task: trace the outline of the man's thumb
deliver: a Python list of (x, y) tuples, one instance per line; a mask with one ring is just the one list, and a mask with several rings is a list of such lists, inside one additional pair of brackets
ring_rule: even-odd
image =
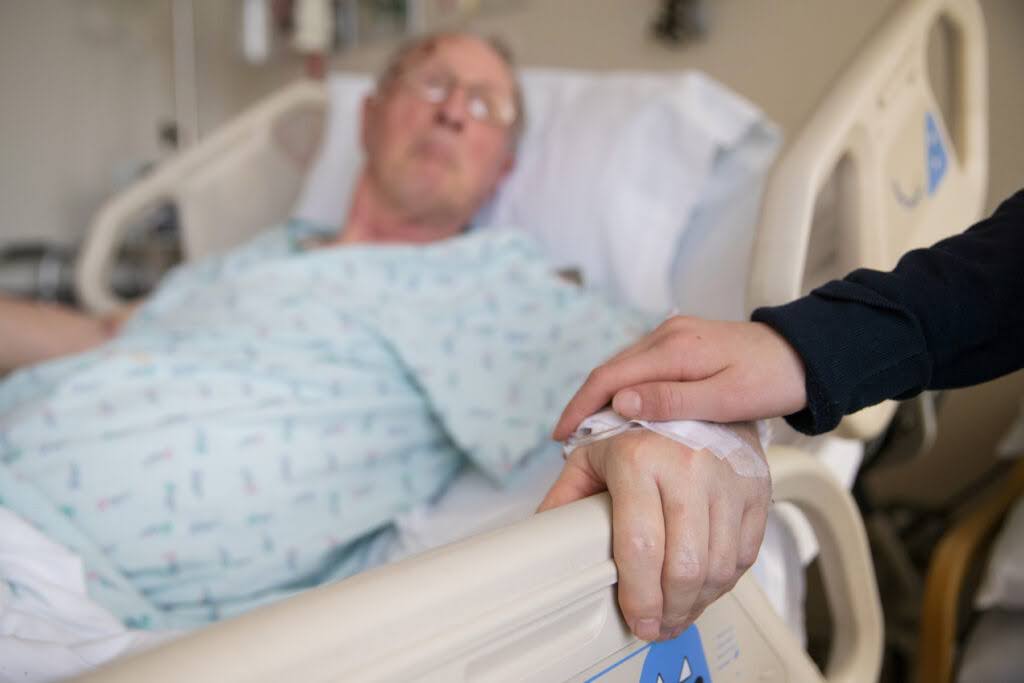
[(538, 508), (537, 513), (564, 505), (600, 492), (606, 489), (605, 484), (595, 478), (579, 467), (567, 462), (560, 475), (546, 495)]

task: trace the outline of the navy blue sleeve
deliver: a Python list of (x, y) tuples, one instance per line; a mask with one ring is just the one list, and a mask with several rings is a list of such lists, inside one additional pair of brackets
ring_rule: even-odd
[(858, 269), (842, 280), (829, 282), (803, 298), (781, 306), (756, 309), (751, 319), (769, 324), (792, 344), (805, 364), (808, 407), (786, 418), (794, 428), (813, 435), (833, 429), (844, 415), (889, 398), (906, 399), (926, 389), (954, 388), (983, 382), (1024, 367), (1024, 189), (1000, 205), (994, 214), (961, 234), (943, 240), (929, 248), (907, 252), (892, 272)]

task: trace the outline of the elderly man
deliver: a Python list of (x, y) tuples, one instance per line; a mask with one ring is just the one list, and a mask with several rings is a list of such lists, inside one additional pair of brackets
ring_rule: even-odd
[[(515, 144), (523, 122), (519, 90), (508, 55), (495, 44), (466, 34), (440, 34), (414, 43), (399, 51), (363, 105), (361, 134), (367, 161), (352, 192), (347, 220), (336, 235), (317, 239), (280, 228), (233, 252), (176, 269), (140, 309), (110, 320), (96, 320), (67, 310), (0, 300), (0, 368), (28, 367), (0, 385), (0, 468), (0, 497), (82, 554), (90, 571), (92, 593), (129, 623), (154, 626), (202, 623), (371, 565), (374, 537), (402, 510), (437, 495), (467, 458), (499, 480), (545, 443), (559, 409), (592, 367), (637, 337), (645, 322), (553, 277), (524, 236), (499, 233), (460, 234), (512, 167)], [(614, 553), (620, 572), (620, 605), (634, 632), (646, 639), (674, 637), (754, 562), (765, 524), (771, 484), (752, 427), (738, 424), (730, 435), (750, 456), (700, 450), (671, 431), (617, 427), (578, 442), (543, 509), (608, 488), (614, 500)]]
[[(420, 244), (457, 236), (513, 166), (515, 144), (522, 129), (521, 97), (508, 52), (500, 44), (461, 34), (443, 34), (409, 44), (397, 53), (379, 80), (377, 91), (365, 99), (362, 115), (362, 138), (367, 160), (353, 193), (347, 220), (333, 239), (323, 241), (320, 247), (369, 242), (400, 242)], [(65, 309), (0, 298), (0, 335), (6, 342), (0, 349), (0, 372), (93, 347), (107, 340), (136, 307), (132, 306), (106, 320), (93, 318)]]

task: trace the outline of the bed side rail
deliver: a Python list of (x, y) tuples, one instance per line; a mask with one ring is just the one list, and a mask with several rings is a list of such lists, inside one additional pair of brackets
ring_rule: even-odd
[(191, 259), (233, 246), (254, 233), (284, 219), (295, 202), (306, 170), (318, 147), (328, 100), (324, 89), (320, 84), (300, 81), (273, 95), (184, 152), (160, 165), (155, 171), (109, 201), (99, 212), (90, 228), (76, 267), (76, 288), (85, 307), (96, 313), (108, 313), (123, 304), (111, 289), (109, 273), (126, 230), (143, 214), (169, 202), (176, 206), (181, 227), (185, 257)]
[[(987, 59), (983, 16), (976, 0), (912, 0), (901, 6), (862, 50), (782, 156), (767, 182), (748, 290), (748, 308), (785, 303), (856, 268), (891, 269), (906, 250), (925, 246), (964, 229), (979, 218), (986, 198), (988, 155)], [(948, 31), (952, 51), (949, 120), (944, 117), (929, 72), (929, 40), (936, 25)], [(848, 417), (839, 428), (842, 435), (863, 439), (873, 438), (889, 421), (895, 406), (891, 401)], [(815, 208), (828, 206), (825, 217)]]

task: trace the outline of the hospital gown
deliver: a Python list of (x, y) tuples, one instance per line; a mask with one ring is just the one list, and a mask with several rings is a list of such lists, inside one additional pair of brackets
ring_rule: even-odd
[(532, 241), (514, 232), (484, 231), (425, 246), (367, 244), (305, 250), (290, 227), (282, 227), (223, 255), (176, 269), (115, 339), (96, 350), (23, 369), (0, 383), (0, 501), (82, 555), (92, 595), (133, 627), (188, 627), (234, 614), (301, 589), (353, 574), (372, 564), (372, 540), (401, 513), (438, 495), (467, 461), (500, 483), (532, 454), (543, 450), (560, 409), (590, 369), (642, 332), (648, 321), (553, 277)]

